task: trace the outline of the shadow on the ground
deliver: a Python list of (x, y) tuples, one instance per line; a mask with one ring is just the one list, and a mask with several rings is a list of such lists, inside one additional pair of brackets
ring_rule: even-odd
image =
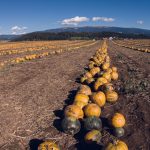
[(29, 146), (30, 150), (38, 150), (38, 146), (43, 142), (43, 140), (37, 139), (32, 139), (31, 141), (30, 139)]

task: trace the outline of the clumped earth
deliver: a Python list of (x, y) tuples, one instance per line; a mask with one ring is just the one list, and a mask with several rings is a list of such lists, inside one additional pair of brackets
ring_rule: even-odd
[[(82, 132), (80, 133), (74, 137), (73, 137), (62, 132), (60, 126), (61, 119), (63, 116), (63, 110), (65, 106), (71, 103), (76, 92), (77, 87), (79, 86), (78, 79), (85, 70), (84, 69), (90, 58), (100, 46), (100, 42), (97, 44), (70, 52), (65, 52), (61, 54), (49, 56), (38, 60), (31, 61), (16, 65), (7, 67), (0, 71), (0, 135), (0, 149), (5, 150), (13, 150), (36, 149), (37, 145), (46, 139), (51, 139), (59, 143), (63, 150), (84, 150), (82, 149), (95, 150), (102, 148), (99, 146), (91, 145), (91, 146), (84, 144)], [(114, 112), (120, 112), (125, 115), (127, 122), (125, 129), (126, 133), (122, 140), (128, 144), (130, 150), (150, 150), (150, 99), (149, 95), (150, 87), (150, 55), (147, 53), (140, 52), (125, 48), (120, 47), (110, 42), (108, 52), (112, 60), (111, 64), (118, 67), (119, 75), (119, 80), (114, 82), (115, 88), (119, 95), (119, 101), (114, 105), (107, 104), (102, 111), (102, 117), (110, 119)], [(104, 143), (108, 143), (108, 137), (106, 136), (102, 138)]]

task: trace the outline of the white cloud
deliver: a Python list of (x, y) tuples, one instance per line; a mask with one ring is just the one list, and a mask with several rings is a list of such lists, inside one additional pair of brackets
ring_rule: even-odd
[(77, 17), (65, 19), (61, 21), (61, 24), (64, 25), (77, 25), (82, 22), (86, 22), (89, 21), (89, 18), (85, 17), (83, 17), (75, 16)]
[(138, 24), (142, 25), (144, 22), (145, 21), (139, 20), (138, 19), (137, 24)]
[(15, 26), (14, 25), (11, 29), (12, 34), (25, 34), (26, 32), (24, 31), (28, 28), (24, 26), (23, 27)]
[(93, 16), (92, 21), (98, 21), (111, 22), (115, 21), (115, 19), (113, 18), (101, 17), (94, 17)]

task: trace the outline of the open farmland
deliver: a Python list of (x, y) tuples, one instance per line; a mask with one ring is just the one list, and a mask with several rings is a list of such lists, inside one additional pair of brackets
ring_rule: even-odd
[[(23, 42), (5, 42), (0, 43), (0, 121), (0, 132), (1, 136), (0, 141), (0, 149), (5, 150), (14, 150), (35, 149), (40, 140), (50, 139), (59, 143), (63, 150), (82, 150), (86, 149), (91, 150), (97, 150), (102, 148), (98, 145), (90, 146), (83, 142), (83, 135), (73, 136), (63, 133), (60, 124), (64, 111), (64, 107), (72, 101), (80, 84), (79, 79), (85, 72), (90, 59), (101, 46), (103, 41), (94, 41), (90, 40), (84, 41), (64, 41), (55, 41)], [(115, 112), (121, 112), (126, 117), (125, 134), (121, 139), (126, 142), (130, 150), (149, 150), (150, 148), (150, 99), (149, 95), (150, 87), (150, 55), (147, 50), (150, 49), (150, 40), (129, 40), (125, 41), (120, 40), (116, 41), (107, 41), (108, 45), (108, 54), (111, 60), (111, 66), (116, 66), (119, 74), (119, 79), (113, 82), (115, 90), (119, 95), (119, 99), (117, 103), (106, 103), (102, 110), (101, 117), (110, 119)], [(108, 144), (109, 136), (105, 135), (103, 138), (103, 144)], [(143, 48), (144, 50), (137, 51), (130, 47)], [(129, 47), (124, 47), (124, 45), (129, 46)]]

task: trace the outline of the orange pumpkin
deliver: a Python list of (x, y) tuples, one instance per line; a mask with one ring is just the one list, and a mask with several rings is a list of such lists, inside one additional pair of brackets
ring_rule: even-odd
[(85, 106), (84, 111), (85, 116), (87, 117), (94, 116), (99, 117), (101, 113), (101, 109), (97, 104), (91, 103), (92, 104), (87, 104), (89, 105)]
[(113, 115), (111, 122), (112, 120), (112, 126), (117, 128), (122, 127), (125, 125), (126, 121), (124, 116), (120, 113), (115, 113), (114, 116)]
[(110, 66), (110, 63), (107, 62), (103, 64), (102, 67), (103, 70), (107, 70)]
[(113, 80), (117, 80), (119, 75), (118, 74), (118, 73), (113, 71), (111, 74), (111, 79)]
[(113, 65), (112, 70), (112, 71), (117, 72), (117, 67), (114, 67)]
[(89, 78), (85, 81), (89, 84), (95, 81), (94, 78)]
[(104, 106), (106, 102), (106, 98), (104, 93), (102, 92), (96, 92), (92, 94), (91, 99), (91, 100), (99, 106), (102, 107)]
[(82, 119), (84, 115), (83, 111), (79, 106), (75, 105), (70, 105), (66, 107), (64, 113), (66, 118), (67, 117), (75, 117), (77, 119)]
[(108, 146), (104, 149), (107, 150), (128, 150), (128, 147), (125, 142), (121, 141), (122, 140), (117, 140), (117, 141), (113, 143), (109, 143)]
[(90, 72), (86, 72), (84, 76), (84, 77), (88, 78), (92, 78), (92, 74)]
[(98, 82), (102, 82), (103, 84), (108, 83), (108, 80), (107, 79), (103, 77), (99, 77), (96, 81)]
[(85, 140), (85, 142), (90, 143), (95, 142), (99, 143), (102, 137), (102, 135), (100, 131), (98, 130), (92, 130), (90, 131), (86, 134), (84, 138)]
[(82, 102), (86, 104), (88, 104), (89, 98), (87, 95), (81, 93), (77, 93), (75, 97), (74, 101), (78, 101)]
[(106, 62), (110, 62), (110, 57), (108, 56), (106, 56), (105, 60), (106, 58)]
[(38, 146), (38, 150), (60, 150), (60, 148), (56, 143), (51, 140), (48, 140), (42, 143)]
[(100, 73), (100, 68), (99, 67), (95, 67), (91, 69), (90, 72), (92, 75), (93, 76), (95, 76), (99, 71)]
[(107, 73), (111, 73), (112, 71), (111, 67), (110, 69), (109, 67), (106, 71)]
[(108, 82), (112, 81), (111, 80), (111, 74), (106, 72), (103, 74), (103, 77), (107, 79)]
[(103, 86), (103, 83), (101, 82), (97, 82), (97, 80), (94, 84), (94, 90), (97, 91), (102, 84)]
[(87, 104), (83, 102), (79, 101), (74, 101), (73, 105), (76, 105), (79, 106), (82, 110), (84, 106), (85, 107)]
[(106, 100), (109, 102), (116, 102), (118, 100), (118, 96), (117, 92), (113, 91), (108, 91), (104, 94), (106, 95)]
[(86, 85), (81, 85), (78, 90), (78, 94), (79, 93), (87, 95), (91, 95), (92, 93), (90, 87)]

